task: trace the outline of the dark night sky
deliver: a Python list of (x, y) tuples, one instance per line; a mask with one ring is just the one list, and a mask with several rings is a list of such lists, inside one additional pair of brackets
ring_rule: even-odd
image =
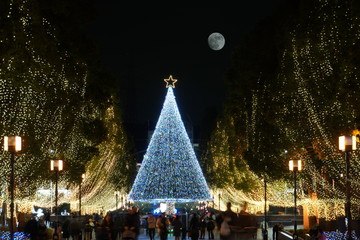
[[(126, 7), (120, 2), (110, 1), (97, 1), (96, 5), (98, 16), (91, 30), (99, 46), (104, 67), (120, 79), (121, 97), (125, 111), (125, 120), (136, 136), (135, 130), (142, 132), (134, 138), (146, 137), (146, 130), (138, 126), (146, 126), (148, 122), (156, 123), (160, 113), (166, 92), (164, 79), (171, 75), (178, 80), (174, 91), (183, 121), (191, 122), (195, 127), (201, 124), (208, 108), (215, 108), (220, 112), (223, 103), (225, 92), (223, 77), (229, 65), (232, 52), (247, 32), (261, 19), (272, 14), (276, 6), (276, 0), (260, 0), (262, 1), (243, 2), (241, 7), (215, 8), (192, 8), (152, 9), (141, 9)], [(209, 48), (207, 38), (213, 32), (220, 32), (225, 38), (225, 47), (217, 52)]]

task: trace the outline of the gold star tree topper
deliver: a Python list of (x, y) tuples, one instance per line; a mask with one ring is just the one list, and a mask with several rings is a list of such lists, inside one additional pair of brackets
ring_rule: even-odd
[(175, 84), (177, 81), (177, 79), (173, 79), (172, 75), (170, 75), (168, 79), (164, 79), (164, 80), (166, 83), (166, 88), (170, 87), (175, 88)]

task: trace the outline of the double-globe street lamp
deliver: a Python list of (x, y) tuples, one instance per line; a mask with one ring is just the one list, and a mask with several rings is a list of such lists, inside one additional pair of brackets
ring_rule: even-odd
[(56, 220), (54, 232), (53, 237), (54, 240), (60, 239), (59, 238), (57, 231), (58, 219), (58, 176), (59, 172), (63, 170), (63, 160), (51, 160), (50, 163), (50, 170), (54, 172), (55, 172), (55, 214)]
[(345, 213), (347, 222), (346, 226), (347, 230), (347, 239), (352, 239), (351, 233), (352, 229), (351, 225), (352, 221), (351, 214), (351, 193), (350, 164), (350, 153), (351, 151), (355, 151), (357, 149), (356, 142), (356, 136), (340, 136), (339, 139), (339, 150), (345, 152), (346, 175), (346, 196)]
[(20, 136), (5, 136), (4, 139), (4, 151), (7, 151), (11, 153), (11, 159), (10, 166), (11, 164), (10, 187), (10, 201), (11, 199), (10, 206), (10, 239), (13, 239), (14, 231), (14, 199), (15, 177), (14, 175), (15, 169), (14, 165), (15, 161), (15, 153), (18, 152), (22, 150), (22, 140)]
[(302, 171), (302, 161), (300, 160), (290, 160), (289, 163), (289, 170), (293, 172), (294, 178), (294, 230), (293, 239), (296, 240), (298, 239), (297, 230), (297, 191), (297, 181), (296, 175), (298, 171)]

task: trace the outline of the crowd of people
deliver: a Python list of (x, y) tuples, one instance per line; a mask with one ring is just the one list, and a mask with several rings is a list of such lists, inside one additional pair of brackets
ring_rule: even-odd
[(75, 214), (70, 216), (62, 217), (56, 221), (50, 221), (50, 214), (45, 214), (40, 217), (33, 215), (19, 230), (28, 234), (32, 240), (44, 240), (53, 239), (53, 235), (57, 233), (58, 239), (70, 240), (116, 240), (120, 239), (129, 240), (137, 240), (140, 233), (140, 229), (143, 228), (145, 233), (149, 240), (153, 240), (158, 239), (163, 240), (167, 240), (169, 235), (173, 235), (175, 240), (182, 240), (189, 239), (193, 240), (206, 239), (215, 239), (214, 231), (217, 227), (221, 239), (226, 240), (233, 239), (233, 233), (225, 234), (225, 225), (236, 225), (236, 220), (239, 216), (231, 210), (231, 205), (229, 202), (227, 211), (216, 213), (203, 210), (189, 214), (182, 214), (168, 215), (164, 213), (157, 215), (150, 213), (141, 216), (138, 208), (134, 207), (130, 208), (127, 213), (121, 212), (113, 212), (87, 215), (79, 217)]

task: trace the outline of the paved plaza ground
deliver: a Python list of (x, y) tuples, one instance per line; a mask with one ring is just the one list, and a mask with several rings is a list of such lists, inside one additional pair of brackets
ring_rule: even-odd
[[(261, 229), (258, 229), (257, 235), (250, 239), (257, 240), (262, 240), (262, 236)], [(150, 237), (146, 236), (145, 231), (142, 231), (142, 232), (139, 237), (138, 240), (149, 240), (149, 238)], [(214, 236), (215, 236), (214, 240), (220, 240), (219, 233), (217, 229), (215, 229), (214, 232)], [(174, 240), (175, 238), (173, 236), (169, 235), (168, 240)], [(157, 240), (159, 240), (160, 239), (158, 235), (156, 233), (155, 238)], [(205, 240), (208, 240), (207, 231), (206, 233)], [(269, 235), (271, 230), (271, 235), (272, 233), (272, 229), (269, 229)], [(272, 237), (269, 237), (268, 240), (272, 240)], [(192, 239), (190, 238), (185, 238), (188, 239)]]
[[(261, 230), (259, 227), (257, 230), (257, 234), (256, 234), (251, 238), (248, 239), (250, 240), (261, 240), (263, 239)], [(138, 240), (149, 240), (149, 236), (146, 235), (145, 229), (141, 229), (141, 233), (138, 238)], [(214, 240), (220, 240), (219, 233), (217, 229), (215, 229), (214, 232), (214, 236), (215, 236)], [(269, 228), (268, 231), (268, 240), (272, 240), (272, 228)], [(171, 235), (169, 235), (168, 240), (174, 240), (175, 238)], [(158, 240), (160, 239), (157, 233), (156, 232), (155, 239)], [(207, 231), (206, 233), (205, 240), (208, 240)], [(120, 236), (117, 240), (121, 240)], [(190, 239), (192, 238), (186, 238), (186, 240)], [(91, 239), (95, 239), (94, 237)], [(72, 240), (71, 237), (70, 239)]]

